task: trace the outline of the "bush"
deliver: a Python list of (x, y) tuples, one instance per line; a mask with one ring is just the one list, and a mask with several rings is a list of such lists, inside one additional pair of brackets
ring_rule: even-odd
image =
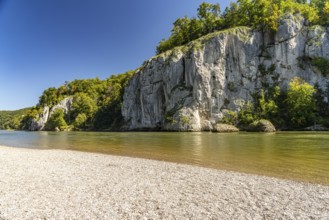
[(228, 110), (224, 112), (224, 116), (221, 120), (221, 123), (231, 125), (236, 125), (238, 120), (238, 114), (236, 112), (229, 110)]
[(67, 128), (67, 124), (65, 120), (64, 119), (64, 114), (63, 110), (59, 109), (57, 109), (51, 116), (47, 122), (45, 126), (45, 130), (49, 130), (53, 131), (57, 129), (61, 130), (65, 130)]
[(247, 102), (245, 106), (242, 108), (238, 114), (238, 118), (239, 124), (244, 125), (248, 125), (254, 121), (256, 117), (254, 113), (254, 108), (250, 102)]
[(85, 124), (87, 120), (87, 118), (86, 114), (82, 113), (79, 113), (75, 119), (73, 123), (74, 127), (77, 128), (81, 128), (85, 127)]
[(300, 78), (296, 77), (291, 80), (289, 85), (290, 87), (287, 92), (287, 97), (286, 101), (288, 105), (288, 112), (290, 120), (290, 125), (295, 128), (299, 128), (302, 127), (307, 126), (313, 123), (315, 118), (315, 101), (313, 95), (315, 91), (314, 87), (310, 85)]
[(329, 74), (329, 60), (323, 57), (316, 57), (311, 60), (312, 65), (316, 67), (324, 76), (328, 76)]

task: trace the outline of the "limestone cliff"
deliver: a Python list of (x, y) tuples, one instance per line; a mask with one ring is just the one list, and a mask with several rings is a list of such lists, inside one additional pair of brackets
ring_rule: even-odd
[(278, 85), (285, 91), (289, 82), (293, 77), (297, 76), (302, 78), (312, 85), (319, 83), (320, 87), (324, 88), (329, 80), (311, 60), (321, 58), (329, 59), (329, 29), (318, 26), (309, 26), (303, 17), (288, 15), (281, 21), (278, 31), (274, 33), (261, 33), (245, 27), (240, 27), (211, 34), (192, 42), (187, 45), (159, 55), (148, 60), (135, 74), (125, 89), (122, 113), (126, 123), (126, 129), (133, 130), (151, 129), (183, 131), (195, 131), (210, 130), (223, 116), (227, 110), (237, 111), (248, 101), (253, 101), (252, 94), (259, 92), (263, 87), (271, 85)]
[(73, 99), (72, 97), (67, 97), (59, 102), (56, 106), (55, 104), (52, 108), (50, 108), (47, 106), (44, 107), (42, 113), (38, 115), (38, 117), (32, 120), (30, 124), (29, 129), (31, 131), (38, 131), (43, 130), (48, 120), (55, 111), (55, 110), (60, 109), (62, 109), (65, 114), (68, 114), (71, 109), (71, 107)]

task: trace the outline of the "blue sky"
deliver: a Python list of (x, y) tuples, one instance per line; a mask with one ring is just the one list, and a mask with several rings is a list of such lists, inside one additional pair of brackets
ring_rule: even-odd
[[(77, 79), (93, 78), (97, 77), (104, 79), (113, 74), (121, 73), (139, 67), (143, 62), (155, 54), (155, 47), (161, 39), (169, 37), (172, 24), (177, 18), (186, 15), (190, 17), (195, 16), (198, 5), (204, 1), (194, 0), (120, 0), (116, 1), (112, 0), (0, 0), (0, 110), (13, 110), (36, 105), (42, 92), (49, 87), (58, 87), (66, 81)], [(206, 1), (212, 3), (220, 3), (222, 10), (228, 5), (229, 1)]]

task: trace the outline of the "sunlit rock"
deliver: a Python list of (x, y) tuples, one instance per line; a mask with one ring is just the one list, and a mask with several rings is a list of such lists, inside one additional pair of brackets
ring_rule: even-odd
[(226, 133), (235, 132), (239, 132), (239, 129), (236, 127), (232, 125), (226, 124), (217, 124), (217, 126), (216, 124), (212, 130), (213, 132)]
[(30, 124), (29, 130), (32, 131), (38, 131), (43, 130), (48, 120), (55, 111), (55, 110), (59, 109), (63, 110), (63, 111), (66, 115), (70, 113), (71, 109), (72, 101), (73, 103), (73, 98), (71, 97), (67, 97), (61, 101), (56, 105), (54, 105), (51, 109), (47, 106), (46, 105), (43, 109), (43, 112), (36, 117), (38, 118), (33, 119)]
[(312, 65), (312, 59), (318, 57), (329, 58), (329, 42), (328, 29), (321, 27), (312, 27), (307, 25), (304, 19), (299, 16), (288, 15), (281, 21), (278, 31), (274, 33), (261, 33), (245, 27), (240, 27), (214, 33), (192, 42), (185, 46), (173, 49), (150, 59), (137, 71), (125, 89), (122, 113), (125, 120), (125, 129), (130, 130), (137, 130), (142, 128), (181, 131), (193, 131), (212, 130), (213, 126), (220, 122), (224, 115), (224, 111), (229, 110), (237, 112), (249, 101), (253, 103), (253, 94), (257, 94), (265, 87), (279, 85), (283, 91), (287, 89), (290, 80), (297, 76), (302, 78), (312, 85), (318, 83), (321, 89), (325, 89), (328, 79), (317, 67)]

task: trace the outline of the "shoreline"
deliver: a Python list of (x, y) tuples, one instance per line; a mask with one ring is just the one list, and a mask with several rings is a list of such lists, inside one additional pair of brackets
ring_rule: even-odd
[(69, 218), (78, 219), (131, 219), (140, 218), (163, 219), (221, 219), (225, 218), (262, 219), (284, 218), (285, 219), (308, 218), (324, 219), (329, 218), (329, 186), (318, 185), (268, 177), (176, 163), (95, 153), (63, 150), (44, 150), (16, 148), (0, 146), (0, 219), (65, 219)]

